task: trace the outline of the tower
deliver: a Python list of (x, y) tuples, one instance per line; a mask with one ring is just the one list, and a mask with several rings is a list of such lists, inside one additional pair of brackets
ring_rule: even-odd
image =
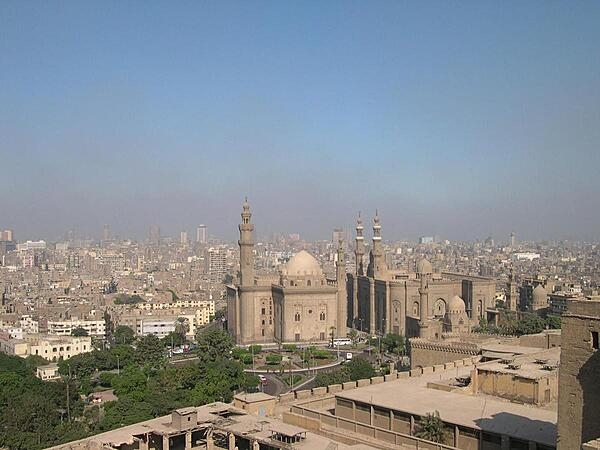
[(356, 268), (353, 280), (353, 306), (352, 317), (353, 325), (356, 326), (356, 321), (358, 320), (359, 308), (359, 304), (358, 299), (359, 295), (358, 290), (358, 280), (359, 276), (363, 276), (365, 274), (363, 262), (364, 260), (365, 249), (363, 232), (364, 228), (362, 222), (361, 216), (359, 211), (356, 227), (356, 237), (355, 256)]
[(240, 249), (240, 285), (244, 286), (253, 285), (253, 249), (254, 245), (252, 233), (253, 233), (254, 227), (250, 220), (251, 216), (250, 207), (246, 198), (243, 204), (243, 209), (241, 215), (242, 220), (239, 226), (240, 238), (238, 242)]
[(517, 297), (518, 299), (517, 291), (517, 287), (514, 278), (514, 271), (512, 266), (511, 266), (509, 275), (508, 286), (506, 301), (506, 305), (510, 311), (516, 311), (517, 307)]
[(515, 247), (516, 249), (516, 234), (513, 230), (510, 235), (510, 247), (514, 249)]
[(376, 210), (376, 214), (373, 220), (373, 247), (372, 251), (373, 261), (373, 278), (381, 278), (385, 271), (386, 267), (383, 252), (381, 240), (381, 228), (379, 216)]
[(423, 325), (425, 324), (427, 317), (427, 311), (428, 291), (429, 293), (428, 286), (428, 274), (422, 273), (420, 279), (419, 296), (420, 318), (420, 324)]
[(337, 287), (337, 333), (338, 337), (346, 337), (347, 333), (347, 299), (346, 276), (346, 271), (345, 258), (343, 248), (343, 241), (341, 238), (339, 241), (337, 253), (336, 273)]
[(356, 268), (356, 276), (364, 275), (363, 261), (364, 257), (365, 249), (363, 232), (364, 228), (361, 220), (360, 211), (357, 219), (356, 232), (356, 246), (355, 250)]

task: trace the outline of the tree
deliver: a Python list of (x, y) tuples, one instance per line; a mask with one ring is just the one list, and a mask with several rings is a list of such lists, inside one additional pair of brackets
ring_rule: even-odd
[(361, 379), (367, 379), (372, 377), (375, 375), (375, 371), (371, 363), (367, 359), (360, 357), (354, 357), (344, 368), (347, 372), (350, 381), (355, 381)]
[(182, 335), (176, 332), (171, 332), (161, 339), (162, 342), (164, 347), (179, 346), (183, 345), (185, 343), (185, 339), (182, 336)]
[(551, 329), (561, 329), (561, 318), (560, 316), (552, 315), (548, 315), (546, 319), (547, 326)]
[(398, 355), (404, 353), (406, 349), (405, 348), (406, 342), (405, 337), (398, 334), (388, 333), (382, 340), (382, 345), (385, 351)]
[(74, 328), (71, 332), (71, 335), (77, 337), (88, 336), (89, 334), (87, 330), (81, 327), (76, 327), (78, 328)]
[(185, 317), (178, 317), (175, 323), (175, 333), (181, 336), (181, 341), (185, 341), (187, 333), (189, 332), (190, 328), (189, 320)]
[(120, 325), (116, 327), (113, 335), (114, 337), (114, 342), (118, 344), (132, 344), (135, 339), (135, 333), (129, 326)]
[(431, 441), (439, 443), (444, 443), (444, 424), (440, 417), (439, 411), (438, 413), (437, 409), (434, 413), (427, 413), (425, 417), (421, 418), (420, 425), (420, 430), (416, 434), (417, 437)]
[(230, 334), (222, 329), (214, 328), (206, 330), (200, 330), (196, 336), (198, 358), (202, 361), (215, 361), (224, 358), (229, 358), (231, 352), (234, 344)]
[(135, 361), (141, 366), (144, 366), (151, 369), (157, 369), (163, 366), (165, 362), (165, 357), (164, 348), (159, 338), (154, 335), (147, 335), (138, 340), (134, 357)]
[(354, 346), (356, 346), (358, 342), (358, 334), (357, 330), (353, 329), (352, 328), (348, 334), (348, 337), (351, 339), (353, 347)]

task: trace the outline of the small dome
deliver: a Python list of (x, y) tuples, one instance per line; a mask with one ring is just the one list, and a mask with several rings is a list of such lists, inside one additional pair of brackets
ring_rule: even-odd
[(448, 312), (451, 314), (462, 313), (466, 311), (466, 309), (465, 302), (457, 295), (455, 295), (450, 301), (448, 307)]
[(416, 271), (420, 274), (431, 274), (433, 273), (433, 269), (431, 264), (427, 259), (423, 258), (417, 262)]
[(547, 293), (543, 286), (540, 284), (538, 284), (533, 291), (533, 303), (539, 305), (546, 305), (547, 303)]
[(282, 275), (293, 276), (303, 276), (308, 275), (320, 277), (323, 277), (323, 272), (319, 263), (313, 256), (306, 251), (302, 250), (294, 255), (284, 266), (282, 270)]

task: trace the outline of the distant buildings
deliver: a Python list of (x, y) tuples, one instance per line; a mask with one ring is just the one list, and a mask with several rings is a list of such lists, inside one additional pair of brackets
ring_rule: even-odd
[(92, 351), (91, 337), (57, 336), (39, 334), (37, 335), (27, 335), (22, 339), (12, 339), (5, 333), (0, 333), (0, 350), (7, 354), (24, 358), (30, 355), (35, 355), (40, 356), (49, 361), (56, 362), (63, 359), (67, 359), (79, 354)]
[(201, 224), (197, 226), (196, 235), (196, 242), (202, 244), (206, 244), (207, 242), (207, 229), (206, 225), (202, 224)]

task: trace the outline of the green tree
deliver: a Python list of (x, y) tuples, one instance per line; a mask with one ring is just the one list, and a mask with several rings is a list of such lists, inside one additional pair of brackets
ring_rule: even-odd
[(74, 328), (71, 332), (71, 335), (77, 337), (88, 336), (89, 334), (87, 330), (81, 327), (76, 327), (78, 328)]
[(445, 435), (444, 424), (442, 420), (441, 420), (439, 412), (437, 410), (433, 413), (427, 413), (426, 416), (421, 418), (420, 423), (420, 430), (416, 433), (417, 437), (431, 441), (439, 443), (444, 443), (444, 433)]
[(357, 330), (353, 329), (351, 329), (348, 334), (348, 337), (351, 339), (352, 343), (352, 344), (355, 348), (358, 342), (358, 334)]
[(405, 347), (406, 343), (405, 337), (399, 334), (389, 333), (382, 340), (382, 345), (385, 351), (392, 353), (396, 355), (400, 355), (404, 353), (406, 349)]
[(552, 315), (548, 315), (546, 319), (547, 326), (551, 329), (561, 329), (561, 318), (560, 316)]
[(127, 326), (120, 325), (116, 327), (116, 328), (113, 334), (114, 342), (118, 344), (128, 344), (128, 345), (132, 344), (135, 339), (135, 335), (134, 330)]
[(371, 363), (367, 359), (360, 357), (354, 357), (344, 368), (347, 372), (350, 381), (355, 381), (361, 379), (366, 379), (375, 376), (375, 371)]
[(175, 330), (174, 332), (180, 336), (182, 341), (185, 342), (187, 333), (188, 333), (190, 329), (190, 325), (188, 319), (184, 317), (178, 317), (175, 323)]
[(135, 354), (134, 355), (134, 359), (138, 365), (155, 370), (163, 366), (166, 362), (165, 353), (163, 345), (158, 337), (154, 335), (147, 335), (137, 341)]
[(196, 336), (198, 358), (202, 361), (215, 361), (222, 358), (229, 358), (231, 352), (233, 348), (233, 341), (229, 333), (219, 328), (213, 328), (205, 330), (200, 330)]

